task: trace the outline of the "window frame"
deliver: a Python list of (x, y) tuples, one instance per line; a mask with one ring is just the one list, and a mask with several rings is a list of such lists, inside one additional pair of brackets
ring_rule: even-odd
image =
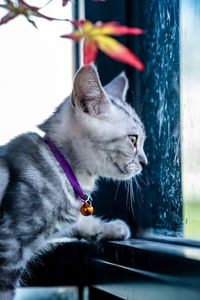
[[(40, 258), (40, 264), (28, 264), (29, 274), (35, 275), (22, 278), (25, 285), (38, 287), (61, 286), (79, 286), (79, 299), (85, 299), (83, 296), (85, 287), (89, 288), (91, 294), (89, 299), (93, 299), (97, 300), (101, 290), (107, 299), (112, 299), (112, 295), (121, 299), (155, 299), (161, 299), (162, 295), (167, 299), (176, 300), (181, 294), (181, 299), (198, 300), (200, 291), (199, 281), (200, 277), (200, 249), (193, 246), (178, 246), (173, 244), (137, 239), (131, 241), (123, 242), (107, 242), (96, 245), (92, 245), (85, 242), (79, 242), (65, 243), (57, 247), (53, 252), (49, 252)], [(142, 297), (137, 288), (138, 283), (140, 285), (139, 291), (146, 289), (146, 295)], [(128, 289), (131, 287), (133, 293), (132, 298)], [(124, 292), (122, 298), (121, 288)]]
[[(85, 0), (85, 17), (93, 22), (100, 20), (104, 22), (109, 21), (118, 21), (122, 24), (144, 29), (144, 36), (129, 36), (119, 37), (120, 41), (134, 52), (143, 62), (146, 67), (145, 71), (141, 73), (126, 65), (113, 61), (102, 53), (98, 54), (97, 64), (99, 73), (103, 84), (108, 82), (121, 71), (125, 70), (130, 82), (130, 87), (127, 98), (136, 110), (144, 123), (147, 133), (145, 148), (148, 158), (149, 164), (142, 173), (141, 181), (146, 183), (141, 185), (141, 190), (137, 190), (137, 185), (133, 184), (134, 192), (133, 211), (127, 212), (125, 201), (121, 200), (127, 197), (125, 186), (121, 183), (119, 189), (116, 183), (108, 183), (102, 181), (99, 192), (95, 198), (96, 210), (108, 218), (119, 217), (127, 221), (132, 229), (133, 236), (138, 237), (143, 235), (145, 231), (171, 236), (183, 236), (181, 179), (180, 120), (179, 65), (179, 0), (158, 2), (154, 0), (150, 2), (146, 0), (122, 1), (116, 0), (114, 7), (110, 1), (101, 3)], [(170, 54), (172, 64), (162, 73), (161, 67), (166, 66)], [(160, 124), (157, 116), (162, 113), (162, 129), (158, 132)], [(162, 87), (164, 95), (160, 96), (159, 92)], [(162, 12), (162, 20), (158, 20), (158, 16)], [(172, 17), (168, 21), (167, 12)], [(173, 31), (173, 38), (169, 37)], [(158, 75), (162, 81), (158, 82)], [(163, 27), (159, 32), (159, 27)]]

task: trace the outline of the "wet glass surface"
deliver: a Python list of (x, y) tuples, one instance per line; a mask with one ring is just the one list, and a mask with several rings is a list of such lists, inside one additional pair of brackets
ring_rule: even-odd
[(181, 29), (180, 32), (180, 48), (181, 100), (182, 133), (182, 169), (183, 203), (184, 238), (200, 239), (200, 135), (199, 131), (200, 123), (200, 2), (197, 0), (182, 0), (180, 10)]
[[(182, 215), (181, 174), (181, 161), (180, 106), (180, 92), (179, 85), (180, 71), (179, 27), (180, 13), (179, 0), (164, 0), (160, 1), (154, 0), (145, 0), (143, 1), (126, 1), (123, 8), (116, 11), (115, 20), (132, 27), (139, 27), (144, 29), (144, 34), (136, 39), (129, 37), (122, 42), (142, 60), (145, 66), (144, 72), (138, 72), (128, 66), (124, 67), (129, 79), (130, 85), (128, 100), (140, 116), (146, 128), (147, 138), (145, 142), (145, 150), (149, 163), (137, 179), (138, 185), (134, 183), (133, 188), (130, 190), (112, 184), (103, 182), (99, 191), (95, 196), (95, 204), (99, 213), (111, 218), (117, 216), (126, 220), (133, 230), (133, 236), (141, 236), (145, 231), (175, 236), (183, 236)], [(117, 75), (116, 61), (108, 71), (106, 59), (99, 54), (98, 61), (101, 78), (105, 78), (104, 74), (106, 68), (106, 76), (112, 78), (114, 69)], [(100, 14), (95, 7), (85, 16), (90, 20), (92, 16), (96, 21), (106, 14), (104, 21), (108, 21), (108, 15), (109, 7)], [(125, 206), (126, 199), (133, 203), (131, 212), (126, 216), (121, 214), (129, 209)], [(116, 5), (121, 5), (122, 1), (116, 1)], [(106, 6), (113, 2), (106, 1)], [(112, 8), (112, 15), (109, 20), (114, 16)], [(92, 3), (89, 0), (85, 2)]]
[[(179, 83), (180, 71), (179, 24), (180, 10), (179, 1), (175, 0), (171, 1), (154, 1), (142, 1), (141, 13), (142, 27), (145, 31), (143, 38), (141, 47), (145, 64), (145, 70), (141, 75), (141, 94), (138, 100), (138, 107), (140, 107), (142, 119), (145, 125), (147, 133), (147, 138), (145, 144), (145, 149), (149, 163), (143, 173), (144, 186), (142, 188), (143, 197), (138, 196), (136, 200), (136, 217), (140, 226), (154, 233), (176, 236), (182, 236), (182, 206), (181, 183), (181, 157), (180, 150), (181, 146), (180, 123), (180, 96)], [(141, 215), (144, 216), (141, 221)]]

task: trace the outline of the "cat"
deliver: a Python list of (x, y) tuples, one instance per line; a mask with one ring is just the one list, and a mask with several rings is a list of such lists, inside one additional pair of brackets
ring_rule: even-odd
[[(45, 139), (36, 133), (28, 133), (17, 137), (0, 149), (0, 300), (10, 300), (14, 298), (15, 290), (19, 283), (20, 277), (27, 263), (38, 249), (50, 243), (52, 238), (61, 237), (80, 237), (90, 241), (113, 240), (127, 240), (130, 236), (130, 229), (124, 221), (118, 219), (110, 221), (105, 221), (94, 216), (81, 216), (80, 209), (82, 203), (78, 198), (60, 165), (51, 151)], [(71, 167), (84, 193), (89, 194), (95, 189), (95, 183), (99, 176), (116, 180), (126, 180), (140, 173), (142, 169), (147, 163), (147, 159), (143, 149), (145, 134), (144, 126), (133, 108), (125, 102), (126, 93), (128, 88), (128, 81), (124, 73), (120, 74), (107, 85), (102, 87), (96, 67), (93, 65), (80, 68), (75, 77), (71, 97), (67, 98), (58, 108), (54, 114), (42, 124), (38, 126), (54, 144), (66, 159)]]

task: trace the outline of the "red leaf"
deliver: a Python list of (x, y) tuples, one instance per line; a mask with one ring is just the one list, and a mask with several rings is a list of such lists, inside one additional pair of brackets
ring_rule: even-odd
[(68, 0), (63, 0), (63, 6), (67, 6), (65, 5), (70, 1)]
[(96, 60), (97, 53), (98, 49), (96, 42), (93, 41), (87, 42), (85, 40), (83, 49), (84, 59), (84, 65), (88, 66), (89, 65), (94, 61)]
[(106, 49), (105, 53), (112, 58), (121, 62), (126, 63), (134, 67), (138, 70), (140, 71), (144, 70), (144, 66), (140, 60), (127, 48), (124, 46), (122, 44), (118, 52), (107, 50)]
[(37, 28), (37, 27), (34, 21), (29, 18), (32, 17), (38, 17), (51, 21), (55, 20), (60, 21), (68, 21), (72, 23), (72, 24), (76, 26), (75, 22), (71, 21), (67, 19), (59, 19), (46, 16), (39, 12), (39, 11), (41, 8), (42, 7), (38, 7), (32, 6), (28, 4), (23, 0), (18, 0), (17, 6), (15, 6), (13, 2), (9, 0), (7, 0), (7, 4), (3, 5), (0, 5), (0, 6), (9, 10), (9, 13), (2, 18), (0, 22), (0, 25), (4, 24), (13, 19), (19, 15), (22, 15), (26, 17), (29, 22)]
[(118, 35), (129, 34), (131, 34), (138, 35), (143, 33), (143, 30), (139, 28), (128, 27), (126, 26), (119, 25), (119, 23), (114, 21), (111, 22), (108, 22), (96, 25), (96, 28), (106, 29), (107, 31), (108, 32), (104, 34)]
[(114, 59), (128, 64), (134, 67), (138, 70), (143, 71), (144, 67), (141, 61), (127, 48), (121, 44), (115, 39), (109, 36), (112, 35), (135, 34), (141, 34), (144, 30), (137, 28), (130, 28), (126, 26), (122, 26), (115, 22), (99, 23), (93, 24), (87, 20), (81, 21), (75, 21), (74, 23), (78, 28), (74, 32), (70, 34), (64, 35), (62, 37), (71, 39), (77, 42), (83, 39), (84, 41), (83, 53), (84, 55), (84, 64), (88, 65), (96, 59), (98, 49), (99, 49)]
[(11, 15), (13, 14), (9, 13), (8, 14), (1, 18), (0, 23), (0, 25), (5, 24), (16, 17), (16, 15)]
[(63, 35), (59, 36), (62, 38), (68, 38), (74, 40), (75, 42), (79, 42), (80, 40), (80, 38), (77, 38), (72, 32), (71, 34)]

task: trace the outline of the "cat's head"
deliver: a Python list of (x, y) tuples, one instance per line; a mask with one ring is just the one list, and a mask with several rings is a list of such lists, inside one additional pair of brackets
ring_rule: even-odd
[[(128, 81), (124, 73), (120, 74), (107, 85), (102, 87), (96, 68), (93, 65), (89, 67), (82, 67), (77, 73), (75, 77), (71, 99), (66, 101), (58, 110), (55, 115), (39, 128), (44, 129), (50, 137), (57, 138), (57, 144), (65, 145), (66, 149), (70, 147), (70, 152), (66, 153), (67, 156), (72, 156), (74, 161), (77, 161), (76, 169), (79, 163), (80, 169), (85, 169), (91, 174), (108, 178), (123, 180), (128, 179), (140, 173), (142, 169), (147, 163), (147, 159), (143, 150), (145, 135), (144, 126), (133, 108), (125, 102), (125, 99), (128, 86)], [(63, 146), (61, 150), (65, 151)]]

